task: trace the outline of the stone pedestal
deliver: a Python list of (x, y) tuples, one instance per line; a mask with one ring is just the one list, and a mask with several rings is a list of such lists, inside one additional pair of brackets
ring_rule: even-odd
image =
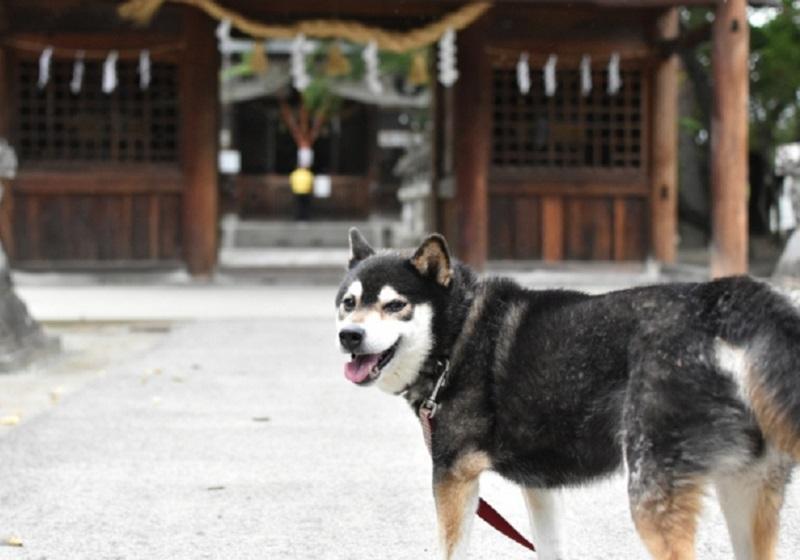
[(794, 230), (789, 239), (773, 274), (773, 278), (781, 280), (790, 280), (794, 283), (800, 284), (800, 228)]
[(59, 339), (45, 334), (38, 323), (30, 315), (26, 306), (15, 293), (7, 271), (0, 278), (0, 373), (18, 369), (27, 365), (35, 359), (56, 353), (60, 350), (60, 343)]

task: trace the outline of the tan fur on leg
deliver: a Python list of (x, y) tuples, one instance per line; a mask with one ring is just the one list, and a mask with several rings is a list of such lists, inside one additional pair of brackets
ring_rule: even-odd
[(752, 406), (761, 429), (769, 440), (780, 449), (792, 456), (795, 460), (800, 461), (800, 435), (793, 426), (788, 414), (777, 404), (779, 400), (775, 398), (771, 391), (762, 384), (753, 381), (754, 376), (750, 375), (750, 398)]
[(452, 468), (435, 482), (434, 489), (439, 527), (443, 550), (443, 557), (448, 559), (452, 558), (468, 536), (465, 526), (475, 511), (467, 511), (475, 507), (477, 498), (479, 475), (491, 465), (485, 453), (474, 452), (466, 455), (459, 459)]
[(659, 560), (691, 560), (695, 558), (694, 543), (697, 521), (703, 493), (701, 481), (685, 481), (680, 487), (661, 492), (656, 496), (650, 495), (632, 506), (632, 512), (637, 531), (654, 559)]
[(766, 483), (759, 493), (753, 520), (753, 545), (755, 557), (760, 560), (774, 560), (779, 526), (779, 515), (783, 500), (783, 489), (778, 490)]

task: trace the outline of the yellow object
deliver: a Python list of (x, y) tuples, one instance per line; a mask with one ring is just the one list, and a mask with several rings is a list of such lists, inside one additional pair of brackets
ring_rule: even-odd
[(264, 74), (267, 72), (269, 63), (266, 52), (266, 42), (254, 44), (250, 65), (254, 73), (259, 74)]
[(18, 547), (23, 547), (23, 541), (18, 537), (14, 536), (10, 536), (6, 538), (5, 543), (7, 546)]
[(0, 425), (5, 426), (13, 426), (17, 425), (20, 421), (20, 417), (16, 414), (0, 417)]
[(326, 63), (325, 70), (326, 75), (330, 77), (337, 77), (349, 74), (351, 71), (351, 65), (349, 60), (343, 54), (341, 47), (338, 43), (334, 43), (329, 50)]
[(413, 55), (411, 66), (409, 71), (408, 80), (411, 85), (417, 86), (426, 85), (429, 81), (429, 75), (428, 71), (427, 58), (424, 52), (420, 51)]
[(429, 45), (435, 42), (449, 29), (458, 31), (468, 26), (481, 16), (493, 5), (489, 2), (478, 2), (463, 5), (439, 20), (419, 28), (403, 32), (388, 31), (381, 28), (368, 26), (352, 21), (318, 19), (301, 21), (292, 25), (270, 25), (248, 19), (241, 14), (217, 4), (214, 0), (129, 0), (118, 7), (118, 12), (121, 17), (133, 20), (141, 24), (147, 23), (164, 3), (169, 2), (192, 6), (203, 11), (212, 18), (219, 21), (229, 20), (233, 26), (243, 33), (260, 39), (290, 39), (302, 34), (309, 38), (324, 39), (339, 39), (362, 44), (374, 41), (381, 50), (396, 52), (404, 52)]
[(305, 168), (297, 168), (290, 174), (290, 183), (293, 194), (298, 195), (306, 195), (312, 193), (313, 183), (313, 173)]

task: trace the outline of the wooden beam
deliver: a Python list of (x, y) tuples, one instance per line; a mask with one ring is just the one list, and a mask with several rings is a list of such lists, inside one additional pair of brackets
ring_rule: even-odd
[(184, 8), (184, 39), (186, 48), (181, 66), (182, 164), (185, 180), (183, 199), (183, 244), (184, 254), (189, 272), (194, 275), (205, 275), (211, 273), (216, 263), (217, 249), (218, 192), (216, 163), (217, 158), (218, 74), (218, 56), (213, 21), (200, 11), (190, 8)]
[(488, 17), (484, 16), (458, 35), (458, 67), (460, 76), (454, 87), (454, 149), (453, 153), (455, 170), (458, 241), (457, 253), (464, 262), (482, 270), (488, 257), (488, 178), (491, 135), (491, 105), (492, 85), (487, 53), (484, 49), (488, 28)]
[[(651, 199), (650, 209), (651, 221), (651, 240), (653, 256), (660, 261), (670, 263), (675, 262), (677, 245), (678, 121), (678, 60), (676, 55), (670, 55), (658, 62), (655, 70), (652, 105), (653, 109)], [(656, 22), (657, 40), (670, 40), (678, 36), (679, 30), (679, 18), (677, 8), (672, 8), (661, 15)]]
[(748, 216), (747, 211), (748, 157), (748, 78), (749, 31), (745, 0), (728, 0), (718, 4), (713, 29), (712, 63), (713, 67), (714, 101), (712, 111), (711, 166), (712, 225), (711, 272), (714, 277), (747, 273)]

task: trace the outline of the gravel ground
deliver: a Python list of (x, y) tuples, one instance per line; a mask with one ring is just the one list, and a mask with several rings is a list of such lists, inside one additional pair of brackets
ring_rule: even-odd
[[(0, 538), (19, 538), (24, 547), (0, 547), (1, 559), (234, 559), (377, 558), (412, 559), (436, 557), (434, 509), (430, 488), (430, 465), (417, 423), (402, 399), (351, 386), (342, 375), (342, 358), (335, 350), (330, 316), (293, 319), (282, 315), (266, 319), (198, 322), (180, 325), (146, 346), (146, 351), (132, 354), (0, 436)], [(646, 557), (629, 519), (623, 478), (618, 477), (594, 486), (567, 492), (566, 532), (572, 559), (640, 559)], [(703, 515), (698, 544), (699, 559), (733, 558), (718, 507), (710, 502)], [(522, 501), (517, 490), (495, 476), (484, 477), (481, 494), (528, 534)], [(471, 549), (472, 559), (526, 558), (526, 553), (476, 520)], [(800, 557), (800, 486), (790, 487), (782, 524), (779, 559)]]

